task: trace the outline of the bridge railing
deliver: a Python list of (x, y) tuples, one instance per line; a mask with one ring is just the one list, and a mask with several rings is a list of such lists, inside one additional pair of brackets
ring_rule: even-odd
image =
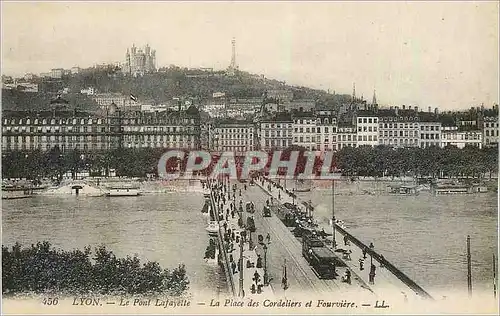
[(380, 255), (371, 249), (358, 239), (336, 224), (335, 224), (335, 229), (339, 231), (342, 235), (347, 236), (348, 240), (353, 243), (361, 249), (365, 249), (367, 254), (380, 263), (388, 270), (400, 280), (410, 288), (418, 294), (425, 298), (433, 300), (432, 296), (428, 293), (421, 287), (404, 273)]
[(229, 283), (229, 287), (233, 296), (236, 295), (233, 277), (233, 275), (230, 268), (228, 255), (225, 248), (223, 236), (221, 226), (219, 220), (219, 212), (217, 204), (215, 203), (215, 199), (213, 193), (212, 187), (210, 187), (210, 194), (212, 206), (211, 210), (213, 213), (214, 217), (218, 224), (219, 228), (218, 233), (219, 247), (219, 251), (223, 254), (224, 266), (224, 270), (227, 282)]

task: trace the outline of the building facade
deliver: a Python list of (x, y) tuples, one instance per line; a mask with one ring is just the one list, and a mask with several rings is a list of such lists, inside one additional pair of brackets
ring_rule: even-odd
[(316, 150), (325, 151), (333, 151), (337, 150), (337, 120), (334, 112), (330, 109), (318, 109), (316, 112)]
[(316, 115), (312, 112), (302, 112), (300, 111), (292, 113), (293, 123), (293, 144), (299, 146), (303, 147), (307, 150), (316, 150), (317, 146), (316, 141), (316, 136), (317, 132), (316, 127)]
[(442, 147), (441, 138), (441, 122), (424, 121), (419, 122), (420, 131), (420, 135), (419, 140), (418, 147), (422, 148), (426, 148), (432, 146)]
[(255, 130), (253, 122), (242, 120), (222, 120), (214, 123), (212, 129), (213, 133), (212, 140), (212, 147), (214, 151), (219, 152), (230, 151), (234, 152), (236, 156), (244, 155), (245, 152), (254, 150), (254, 144)]
[(483, 138), (484, 146), (490, 147), (491, 146), (498, 146), (499, 131), (499, 127), (498, 116), (494, 117), (495, 116), (485, 116), (487, 117), (483, 117), (482, 125), (483, 131)]
[(379, 121), (379, 144), (389, 146), (396, 148), (401, 147), (415, 147), (419, 146), (419, 119), (417, 111), (405, 109), (401, 110), (397, 107), (393, 109), (382, 109), (378, 111)]
[(357, 138), (356, 127), (353, 125), (339, 125), (337, 129), (337, 150), (341, 150), (346, 147), (357, 147)]
[(448, 145), (459, 147), (457, 148), (462, 149), (466, 146), (474, 146), (480, 149), (482, 148), (482, 131), (478, 130), (468, 130), (462, 131), (456, 126), (442, 126), (441, 141), (443, 147), (450, 146)]
[(116, 107), (111, 106), (106, 115), (99, 115), (85, 112), (60, 110), (32, 112), (20, 111), (4, 111), (2, 119), (2, 151), (23, 151), (38, 150), (47, 151), (56, 146), (62, 151), (74, 150), (87, 151), (106, 150), (123, 147), (128, 148), (148, 147), (153, 148), (172, 148), (195, 149), (200, 148), (200, 118), (198, 110), (193, 107), (181, 112), (144, 113), (138, 112), (121, 113)]
[(258, 130), (258, 135), (260, 150), (268, 151), (275, 150), (283, 150), (292, 145), (293, 143), (293, 121), (291, 115), (288, 113), (281, 113), (261, 120), (257, 125), (261, 127)]
[(368, 110), (359, 110), (355, 119), (357, 130), (357, 146), (371, 146), (373, 147), (379, 145), (379, 130), (378, 132), (379, 124), (379, 119), (376, 113), (372, 111)]

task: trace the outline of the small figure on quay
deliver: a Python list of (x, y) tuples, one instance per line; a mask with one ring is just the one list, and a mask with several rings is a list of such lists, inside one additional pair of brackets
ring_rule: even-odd
[(344, 276), (342, 278), (342, 282), (346, 283), (351, 284), (351, 273), (349, 269), (347, 269)]
[(260, 281), (260, 275), (257, 270), (255, 270), (254, 277), (251, 279), (255, 282), (255, 286), (256, 284), (257, 286)]
[(235, 274), (237, 273), (236, 268), (236, 263), (234, 261), (231, 263), (231, 267), (234, 275)]
[(242, 192), (240, 188), (239, 190), (239, 197), (243, 196), (242, 195)]
[(271, 238), (270, 233), (267, 233), (266, 239), (268, 244), (270, 244), (271, 240), (270, 242)]
[(247, 185), (245, 183), (244, 185), (244, 189), (246, 192), (247, 188)]
[(365, 259), (361, 258), (359, 260), (359, 265), (360, 271), (363, 271), (364, 269), (364, 260)]
[(279, 191), (278, 194), (278, 199), (281, 199), (281, 195)]
[(258, 268), (262, 268), (262, 259), (260, 255), (258, 255), (256, 267)]
[(363, 257), (363, 259), (366, 259), (367, 249), (365, 246), (362, 251)]
[(344, 242), (344, 245), (347, 246), (349, 241), (348, 240), (347, 234), (346, 236), (345, 234), (343, 238)]

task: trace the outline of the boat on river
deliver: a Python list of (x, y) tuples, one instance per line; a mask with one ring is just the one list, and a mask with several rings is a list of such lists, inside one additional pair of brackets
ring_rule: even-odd
[(215, 221), (210, 221), (207, 227), (206, 226), (206, 230), (210, 236), (217, 236), (219, 231), (219, 224)]
[(470, 184), (463, 183), (457, 182), (452, 182), (448, 183), (437, 183), (431, 188), (435, 195), (459, 194), (465, 194), (484, 193), (488, 192), (487, 186), (476, 183)]
[(138, 187), (120, 186), (117, 186), (113, 187), (109, 187), (108, 190), (109, 190), (106, 194), (106, 196), (111, 197), (122, 197), (133, 196), (137, 196), (141, 195), (140, 188)]
[(389, 194), (394, 195), (402, 195), (409, 196), (418, 195), (418, 190), (417, 186), (405, 185), (390, 185), (392, 186), (388, 186), (389, 190)]
[(20, 187), (14, 186), (3, 186), (2, 189), (2, 199), (18, 199), (29, 198), (33, 197), (34, 191), (35, 190), (31, 187), (24, 186)]
[(303, 193), (306, 192), (310, 192), (311, 190), (311, 188), (299, 188), (295, 189), (295, 192)]

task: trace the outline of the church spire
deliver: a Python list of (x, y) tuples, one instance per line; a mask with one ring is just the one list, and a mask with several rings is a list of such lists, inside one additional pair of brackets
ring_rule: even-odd
[(374, 88), (372, 103), (373, 105), (377, 104), (376, 94), (376, 90)]

